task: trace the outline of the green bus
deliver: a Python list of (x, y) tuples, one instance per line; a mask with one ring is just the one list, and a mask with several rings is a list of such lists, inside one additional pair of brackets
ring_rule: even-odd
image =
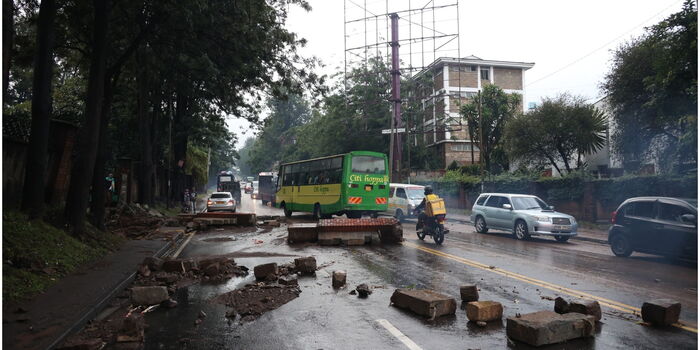
[(285, 216), (290, 217), (293, 212), (307, 212), (313, 214), (314, 219), (325, 218), (330, 218), (332, 214), (339, 215), (345, 214), (350, 218), (359, 218), (364, 214), (368, 214), (374, 217), (380, 212), (388, 210), (389, 182), (387, 156), (382, 153), (366, 151), (354, 151), (344, 154), (282, 164), (279, 169), (274, 207), (284, 209)]

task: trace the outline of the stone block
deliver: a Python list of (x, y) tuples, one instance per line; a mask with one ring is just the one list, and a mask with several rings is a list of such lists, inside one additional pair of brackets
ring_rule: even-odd
[(298, 285), (298, 280), (296, 276), (292, 275), (284, 275), (286, 276), (282, 276), (278, 279), (278, 283), (282, 285)]
[(155, 257), (148, 257), (143, 260), (142, 264), (148, 266), (148, 268), (152, 271), (158, 271), (162, 268), (163, 262), (163, 260), (159, 258)]
[(274, 227), (280, 227), (280, 222), (279, 222), (276, 220), (265, 220), (264, 223), (264, 225)]
[(497, 320), (501, 320), (503, 312), (503, 307), (499, 302), (491, 301), (476, 301), (467, 303), (466, 308), (466, 313), (469, 320), (475, 322), (481, 321), (486, 322)]
[(273, 275), (277, 275), (278, 273), (278, 267), (276, 263), (267, 263), (269, 264), (264, 264), (258, 265), (254, 267), (254, 274), (256, 279), (259, 280), (263, 280), (267, 278), (268, 276)]
[(561, 314), (551, 311), (540, 311), (533, 313), (525, 314), (520, 317), (513, 317), (507, 319), (506, 333), (509, 338), (526, 343), (533, 346), (538, 346), (558, 343), (573, 339), (584, 337), (593, 336), (595, 328), (595, 320), (594, 316), (577, 313), (571, 313)]
[(391, 304), (397, 307), (409, 310), (424, 317), (435, 318), (445, 315), (454, 314), (456, 310), (456, 300), (450, 297), (431, 290), (423, 289), (419, 290), (407, 289), (396, 289), (391, 298)]
[(346, 275), (347, 277), (346, 271), (338, 270), (340, 271), (334, 271), (332, 277), (332, 284), (333, 288), (340, 288), (346, 285)]
[(167, 260), (163, 262), (162, 266), (162, 270), (166, 272), (172, 272), (181, 273), (185, 272), (185, 268), (182, 260), (176, 259), (174, 260)]
[(133, 287), (131, 290), (131, 298), (133, 303), (137, 305), (142, 305), (146, 306), (150, 305), (159, 304), (164, 301), (169, 299), (168, 291), (165, 286), (143, 286), (139, 287)]
[(288, 234), (288, 242), (293, 243), (316, 242), (318, 239), (318, 225), (315, 223), (300, 223), (291, 225), (287, 226)]
[(600, 321), (602, 317), (602, 311), (600, 306), (598, 302), (594, 300), (590, 300), (576, 299), (568, 301), (561, 297), (556, 297), (555, 302), (554, 311), (560, 314), (568, 313), (573, 312), (594, 316), (596, 321)]
[(476, 285), (466, 285), (460, 287), (460, 296), (462, 301), (467, 302), (472, 302), (477, 301), (479, 300), (479, 296), (478, 289)]
[(302, 258), (297, 258), (294, 260), (296, 271), (300, 272), (303, 274), (315, 274), (317, 266), (315, 257), (304, 257)]
[(669, 299), (657, 299), (643, 303), (641, 311), (643, 321), (658, 326), (668, 326), (677, 323), (680, 315), (681, 305), (679, 302)]

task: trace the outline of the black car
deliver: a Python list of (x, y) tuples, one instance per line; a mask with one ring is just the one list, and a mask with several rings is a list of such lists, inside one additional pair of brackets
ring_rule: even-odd
[(628, 257), (635, 251), (674, 257), (692, 258), (697, 261), (697, 199), (685, 199), (662, 197), (637, 197), (628, 199), (620, 205), (616, 211), (612, 213), (611, 226), (608, 233), (608, 241), (614, 254), (621, 257)]

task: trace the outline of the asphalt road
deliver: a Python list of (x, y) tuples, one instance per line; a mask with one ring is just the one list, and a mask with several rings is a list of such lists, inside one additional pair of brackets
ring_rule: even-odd
[[(253, 277), (238, 278), (221, 285), (197, 285), (178, 291), (179, 307), (169, 310), (158, 310), (147, 314), (146, 348), (151, 349), (217, 349), (408, 349), (387, 327), (395, 328), (421, 349), (470, 349), (530, 348), (522, 344), (509, 344), (505, 335), (505, 318), (534, 311), (552, 310), (555, 296), (584, 296), (599, 300), (603, 308), (603, 317), (594, 337), (546, 347), (542, 349), (697, 349), (697, 265), (637, 254), (627, 259), (615, 258), (606, 245), (581, 241), (558, 242), (548, 239), (518, 241), (505, 234), (476, 234), (471, 226), (454, 223), (443, 245), (437, 247), (428, 236), (425, 241), (418, 240), (410, 223), (405, 223), (403, 244), (385, 246), (377, 244), (355, 247), (323, 247), (311, 244), (290, 246), (286, 242), (286, 228), (213, 229), (195, 236), (180, 255), (188, 257), (233, 253), (237, 263), (249, 267), (268, 262), (287, 263), (300, 256), (315, 256), (321, 268), (314, 277), (300, 277), (301, 296), (249, 323), (228, 323), (225, 317), (226, 308), (209, 302), (211, 298), (253, 281)], [(457, 315), (430, 322), (390, 306), (388, 300), (396, 287), (429, 288), (459, 299), (459, 286), (476, 282), (480, 289), (480, 300), (495, 300), (504, 305), (504, 320), (481, 328), (467, 322), (465, 311), (458, 309)], [(661, 297), (677, 299), (683, 306), (681, 317), (684, 328), (656, 329), (640, 324), (639, 309), (644, 301)], [(252, 211), (259, 215), (282, 215), (279, 210), (262, 206), (244, 196), (240, 211)], [(348, 289), (335, 290), (331, 288), (331, 272), (340, 269), (348, 272)], [(374, 287), (369, 299), (361, 299), (347, 293), (361, 282)], [(199, 327), (192, 324), (201, 309), (209, 315)], [(310, 221), (310, 216), (298, 214), (290, 221)], [(236, 239), (224, 242), (210, 240), (222, 237)]]

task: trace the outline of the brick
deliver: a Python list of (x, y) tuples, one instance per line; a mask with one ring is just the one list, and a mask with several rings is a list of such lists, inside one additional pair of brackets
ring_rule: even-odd
[(556, 297), (555, 302), (554, 311), (561, 314), (572, 312), (595, 316), (595, 321), (599, 321), (602, 317), (602, 313), (601, 308), (598, 302), (593, 300), (589, 300), (575, 299), (571, 301), (568, 301), (561, 297)]
[(347, 275), (346, 271), (340, 270), (338, 271), (334, 271), (332, 277), (332, 284), (333, 288), (340, 288), (346, 285), (346, 279)]
[(428, 317), (432, 319), (445, 315), (455, 314), (456, 309), (456, 303), (455, 299), (449, 297), (431, 290), (423, 289), (418, 290), (406, 289), (396, 289), (390, 299), (393, 306), (409, 310), (421, 316)]
[(273, 275), (277, 275), (278, 273), (278, 267), (276, 263), (267, 263), (269, 264), (264, 264), (258, 265), (254, 267), (254, 274), (257, 280), (263, 280), (267, 278), (268, 276)]
[(475, 301), (467, 303), (466, 308), (466, 313), (469, 320), (475, 322), (481, 321), (486, 322), (497, 320), (501, 320), (503, 312), (503, 308), (501, 304), (497, 302), (493, 301)]
[(169, 299), (167, 288), (164, 286), (143, 286), (141, 287), (133, 287), (131, 290), (131, 298), (133, 303), (137, 305), (145, 305), (143, 306), (158, 304), (164, 301)]
[(298, 224), (294, 224), (287, 227), (288, 233), (288, 242), (293, 243), (316, 242), (318, 239), (318, 225), (315, 223), (302, 223)]
[(295, 266), (296, 270), (304, 274), (312, 274), (316, 272), (317, 265), (315, 257), (305, 257), (299, 258), (294, 259)]
[(460, 296), (462, 301), (467, 302), (472, 302), (477, 301), (479, 300), (479, 296), (478, 289), (476, 285), (466, 285), (460, 287)]
[(525, 314), (520, 317), (513, 317), (507, 319), (506, 333), (509, 338), (526, 343), (533, 346), (538, 346), (558, 343), (577, 338), (593, 336), (595, 325), (595, 320), (593, 316), (574, 313), (559, 314), (552, 311), (540, 311), (533, 313)]
[(643, 303), (641, 311), (643, 321), (658, 326), (668, 326), (678, 322), (681, 309), (681, 305), (679, 302), (669, 299), (656, 299)]

